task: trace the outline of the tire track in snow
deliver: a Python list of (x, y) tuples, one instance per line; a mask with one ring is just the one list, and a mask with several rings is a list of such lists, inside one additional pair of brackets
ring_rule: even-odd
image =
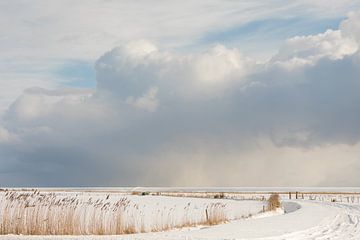
[(360, 229), (359, 225), (360, 217), (360, 206), (350, 205), (335, 203), (319, 203), (339, 210), (339, 212), (333, 220), (329, 219), (329, 221), (309, 229), (279, 236), (263, 238), (260, 240), (271, 240), (280, 239), (299, 240), (301, 239), (306, 240), (323, 240), (327, 239), (338, 240), (360, 240)]

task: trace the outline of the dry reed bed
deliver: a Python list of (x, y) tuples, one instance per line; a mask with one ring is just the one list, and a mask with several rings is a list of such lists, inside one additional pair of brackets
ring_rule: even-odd
[(161, 200), (167, 197), (158, 197), (158, 203), (148, 202), (153, 205), (149, 207), (145, 203), (133, 201), (131, 198), (140, 198), (145, 199), (147, 197), (104, 194), (63, 194), (36, 191), (30, 192), (8, 191), (0, 193), (0, 234), (48, 235), (108, 235), (137, 233), (155, 231), (162, 231), (177, 228), (201, 225), (212, 225), (243, 217), (247, 217), (255, 212), (247, 213), (241, 212), (237, 215), (226, 213), (227, 205), (223, 202), (217, 202), (213, 201), (197, 205), (189, 201), (186, 205), (176, 204), (170, 207), (167, 204), (163, 205)]

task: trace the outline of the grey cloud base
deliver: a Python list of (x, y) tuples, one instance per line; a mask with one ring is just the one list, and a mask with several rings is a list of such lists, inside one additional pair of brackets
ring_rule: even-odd
[(355, 186), (360, 184), (358, 177), (360, 166), (360, 93), (359, 14), (352, 14), (341, 25), (339, 30), (316, 35), (289, 39), (272, 59), (262, 64), (242, 56), (238, 50), (218, 46), (199, 54), (178, 54), (161, 51), (154, 45), (144, 40), (133, 42), (108, 52), (98, 60), (95, 67), (97, 72), (97, 89), (93, 92), (69, 90), (53, 90), (31, 89), (26, 91), (9, 107), (0, 124), (0, 180), (2, 185), (13, 186), (185, 186), (301, 186)]

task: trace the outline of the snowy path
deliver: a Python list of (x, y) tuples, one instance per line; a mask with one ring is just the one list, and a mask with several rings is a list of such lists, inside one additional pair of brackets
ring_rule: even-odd
[(347, 239), (349, 240), (354, 239), (360, 239), (360, 227), (359, 223), (360, 217), (360, 207), (358, 206), (342, 204), (321, 203), (334, 211), (335, 209), (336, 215), (332, 218), (329, 216), (326, 217), (323, 222), (316, 226), (302, 231), (297, 231), (292, 233), (286, 234), (276, 237), (262, 238), (267, 240), (278, 239), (315, 239), (336, 239), (340, 240)]
[(283, 239), (302, 240), (323, 240), (327, 239), (342, 240), (360, 240), (360, 205), (350, 205), (338, 203), (299, 201), (300, 209), (283, 215), (279, 215), (261, 218), (255, 218), (244, 220), (236, 221), (226, 224), (210, 227), (177, 230), (159, 233), (152, 233), (116, 236), (85, 236), (81, 237), (71, 236), (59, 236), (55, 237), (47, 236), (1, 236), (0, 239), (7, 239), (11, 240), (20, 239), (72, 239), (102, 239), (107, 240), (124, 239), (128, 240), (155, 239), (180, 240), (180, 239), (193, 240), (237, 239), (279, 240)]
[[(206, 239), (253, 239), (272, 240), (287, 239), (300, 240), (307, 239), (311, 240), (335, 239), (343, 240), (360, 239), (360, 227), (359, 223), (360, 217), (360, 206), (330, 203), (299, 202), (301, 208), (294, 212), (283, 215), (261, 218), (256, 218), (242, 221), (238, 221), (205, 229), (188, 232), (182, 235), (184, 239), (197, 239), (201, 240)], [(169, 239), (177, 239), (173, 236)]]

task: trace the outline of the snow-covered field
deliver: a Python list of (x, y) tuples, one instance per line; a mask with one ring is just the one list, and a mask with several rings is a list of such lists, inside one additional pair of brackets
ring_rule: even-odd
[[(280, 194), (283, 199), (282, 206), (284, 211), (259, 213), (264, 205), (263, 201), (256, 200), (236, 200), (178, 197), (156, 196), (140, 196), (115, 193), (109, 195), (102, 193), (76, 193), (78, 198), (88, 200), (90, 194), (94, 198), (102, 198), (112, 203), (120, 197), (126, 197), (142, 211), (143, 215), (136, 215), (135, 219), (141, 219), (150, 230), (153, 223), (157, 226), (169, 221), (169, 219), (159, 212), (170, 214), (169, 209), (173, 212), (170, 222), (184, 222), (185, 215), (199, 222), (199, 226), (185, 225), (181, 228), (171, 229), (165, 229), (166, 231), (122, 235), (102, 236), (89, 235), (85, 236), (36, 236), (2, 235), (0, 239), (42, 239), (102, 239), (106, 240), (121, 239), (133, 240), (138, 239), (163, 239), (174, 240), (187, 239), (191, 240), (220, 239), (265, 239), (269, 240), (282, 239), (291, 239), (295, 240), (306, 239), (317, 239), (360, 240), (360, 213), (359, 194), (355, 192), (343, 191), (329, 191), (328, 193), (322, 192), (315, 192), (297, 193), (298, 199), (293, 196), (289, 199), (289, 193)], [(236, 219), (217, 225), (200, 224), (206, 217), (206, 209), (212, 204), (217, 203), (227, 207), (222, 208), (227, 219)], [(258, 192), (254, 196), (238, 193), (241, 199), (245, 196), (259, 199), (267, 194)], [(57, 196), (60, 198), (69, 195), (73, 196), (74, 192), (64, 192)], [(229, 197), (234, 197), (234, 193), (230, 193)], [(241, 218), (250, 214), (250, 218)], [(1, 195), (3, 201), (5, 195)], [(186, 209), (190, 202), (190, 208)], [(5, 205), (1, 204), (2, 210)]]

